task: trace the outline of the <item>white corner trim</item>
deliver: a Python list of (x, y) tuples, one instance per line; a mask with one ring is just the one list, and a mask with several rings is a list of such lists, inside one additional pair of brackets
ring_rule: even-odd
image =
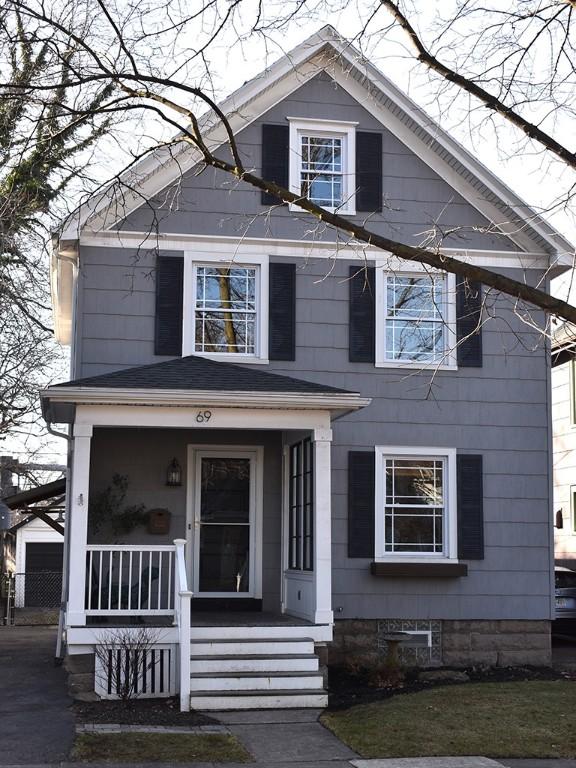
[[(457, 536), (457, 501), (456, 460), (457, 452), (456, 448), (435, 447), (392, 446), (375, 446), (375, 560), (383, 562), (453, 562), (457, 560), (458, 545)], [(444, 536), (444, 550), (442, 554), (388, 553), (384, 551), (385, 531), (384, 511), (386, 493), (385, 482), (384, 459), (392, 457), (414, 457), (436, 459), (443, 459), (445, 463)]]

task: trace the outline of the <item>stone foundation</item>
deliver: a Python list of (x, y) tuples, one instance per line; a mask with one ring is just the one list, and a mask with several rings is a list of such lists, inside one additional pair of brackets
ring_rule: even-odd
[(89, 654), (67, 655), (64, 662), (64, 667), (68, 675), (68, 687), (70, 696), (74, 699), (80, 701), (99, 701), (100, 697), (94, 692), (95, 672), (95, 655), (93, 653)]
[(478, 665), (495, 666), (550, 666), (551, 660), (550, 621), (500, 620), (483, 620), (463, 621), (371, 619), (355, 619), (351, 620), (336, 620), (334, 628), (334, 641), (328, 645), (328, 663), (332, 665), (345, 665), (369, 667), (381, 665), (387, 656), (387, 643), (384, 638), (388, 633), (400, 631), (414, 633), (413, 639), (402, 644), (399, 649), (400, 662), (407, 667), (432, 667), (437, 666), (466, 667)]
[(461, 667), (476, 665), (499, 666), (549, 666), (551, 662), (551, 634), (549, 621), (510, 620), (476, 621), (443, 621), (443, 661), (445, 665)]

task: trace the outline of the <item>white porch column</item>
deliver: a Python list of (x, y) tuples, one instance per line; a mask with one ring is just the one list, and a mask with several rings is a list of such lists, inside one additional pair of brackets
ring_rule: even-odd
[(86, 624), (85, 603), (86, 555), (88, 520), (89, 481), (90, 467), (90, 446), (93, 429), (91, 425), (75, 424), (73, 431), (74, 438), (71, 471), (71, 481), (69, 487), (70, 497), (70, 549), (68, 578), (69, 582), (69, 589), (67, 615), (67, 626), (82, 626)]
[(331, 525), (331, 454), (332, 429), (314, 429), (314, 436), (314, 532), (314, 570), (315, 608), (314, 623), (319, 624), (333, 624), (332, 602)]

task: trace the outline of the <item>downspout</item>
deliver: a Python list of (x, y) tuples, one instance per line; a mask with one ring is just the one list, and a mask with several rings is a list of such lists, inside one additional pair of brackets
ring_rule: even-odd
[(68, 442), (66, 484), (65, 511), (64, 536), (63, 557), (63, 572), (61, 598), (54, 662), (55, 666), (59, 666), (63, 663), (64, 655), (64, 619), (66, 610), (68, 595), (68, 580), (69, 576), (68, 571), (70, 538), (69, 533), (69, 518), (71, 505), (70, 492), (71, 455), (72, 449), (72, 437), (68, 434), (53, 429), (50, 422), (47, 422), (47, 429), (48, 433), (56, 437), (64, 439)]

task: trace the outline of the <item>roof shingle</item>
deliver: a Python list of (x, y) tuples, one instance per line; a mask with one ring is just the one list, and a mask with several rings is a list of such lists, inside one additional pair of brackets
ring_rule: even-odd
[(159, 363), (129, 368), (113, 372), (57, 384), (56, 387), (122, 388), (129, 389), (159, 389), (246, 392), (267, 392), (313, 394), (329, 393), (353, 394), (346, 390), (260, 370), (254, 366), (244, 367), (226, 362), (220, 362), (192, 355)]

